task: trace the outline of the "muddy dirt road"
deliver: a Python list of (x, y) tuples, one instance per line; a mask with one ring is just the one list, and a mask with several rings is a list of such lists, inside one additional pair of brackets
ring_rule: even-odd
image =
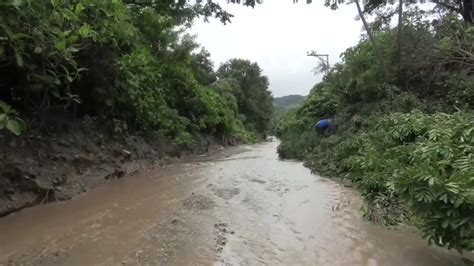
[(429, 246), (414, 234), (391, 231), (365, 223), (361, 218), (360, 210), (361, 202), (354, 192), (335, 183), (312, 174), (298, 162), (278, 161), (276, 153), (277, 142), (252, 146), (229, 149), (222, 154), (195, 162), (172, 166), (132, 178), (110, 183), (87, 194), (66, 202), (60, 202), (28, 209), (0, 220), (0, 265), (217, 265), (431, 265), (465, 265), (456, 253)]

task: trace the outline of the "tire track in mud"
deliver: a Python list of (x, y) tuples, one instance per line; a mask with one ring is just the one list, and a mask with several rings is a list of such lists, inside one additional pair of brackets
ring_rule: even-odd
[[(303, 251), (310, 249), (305, 244), (304, 234), (298, 231), (298, 225), (286, 217), (284, 212), (289, 207), (284, 196), (290, 193), (295, 194), (309, 189), (314, 179), (313, 175), (302, 183), (294, 182), (293, 176), (285, 177), (276, 169), (269, 168), (265, 171), (261, 171), (261, 166), (257, 165), (255, 168), (249, 167), (243, 169), (238, 177), (230, 178), (229, 182), (242, 184), (241, 192), (239, 198), (238, 206), (232, 206), (234, 213), (229, 213), (237, 229), (236, 237), (231, 238), (228, 245), (223, 251), (218, 260), (219, 263), (227, 265), (252, 264), (273, 264), (278, 265), (285, 264), (284, 256), (291, 248), (285, 247), (281, 242), (287, 242), (289, 237), (291, 242), (300, 242)], [(316, 200), (300, 198), (293, 203), (296, 207), (306, 205)], [(328, 214), (331, 207), (328, 203), (324, 209)], [(237, 166), (227, 165), (227, 169), (237, 168)], [(245, 220), (238, 219), (239, 215), (244, 216)], [(275, 239), (279, 234), (284, 239)], [(231, 179), (241, 179), (238, 183)], [(300, 167), (300, 165), (291, 163), (291, 165)], [(308, 174), (304, 168), (304, 175)], [(311, 239), (315, 236), (307, 236)]]

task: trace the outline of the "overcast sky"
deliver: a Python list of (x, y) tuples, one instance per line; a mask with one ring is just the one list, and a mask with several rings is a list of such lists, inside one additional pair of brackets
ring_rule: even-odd
[(357, 13), (355, 5), (342, 5), (340, 9), (334, 11), (323, 6), (323, 1), (315, 1), (310, 5), (302, 3), (307, 1), (301, 0), (299, 4), (293, 4), (293, 0), (267, 0), (262, 4), (257, 6), (253, 9), (239, 5), (227, 4), (221, 4), (224, 8), (235, 16), (230, 24), (224, 25), (216, 20), (210, 20), (210, 23), (205, 23), (201, 19), (196, 22), (190, 33), (197, 34), (197, 41), (203, 45), (210, 52), (216, 68), (222, 63), (231, 58), (242, 58), (257, 62), (269, 78), (271, 91), (275, 97), (293, 94), (306, 95), (315, 83), (321, 79), (320, 75), (315, 76), (312, 70), (317, 64), (317, 59), (306, 55), (308, 50), (315, 50), (319, 53), (325, 53), (330, 54), (330, 64), (340, 61), (339, 55), (347, 48), (354, 45), (358, 42), (362, 27), (361, 22), (355, 20)]

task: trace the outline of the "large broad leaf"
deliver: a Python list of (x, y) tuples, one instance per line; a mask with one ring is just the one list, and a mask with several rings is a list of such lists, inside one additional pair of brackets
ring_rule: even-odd
[(8, 119), (6, 115), (4, 114), (0, 114), (0, 130), (4, 128), (5, 128), (5, 126), (7, 122)]
[(58, 41), (55, 44), (56, 49), (57, 49), (62, 52), (66, 50), (66, 40), (64, 39), (62, 39)]
[(21, 68), (23, 68), (24, 64), (24, 63), (23, 59), (21, 55), (17, 53), (15, 53), (16, 62), (18, 67)]
[(60, 3), (60, 1), (58, 0), (51, 0), (51, 3), (53, 6), (54, 7), (58, 6)]
[(11, 108), (9, 105), (4, 102), (5, 101), (0, 100), (0, 111), (3, 111), (4, 114), (8, 114), (10, 112)]
[(9, 119), (8, 121), (7, 119), (6, 127), (9, 131), (18, 136), (19, 135), (24, 131), (26, 127), (23, 121), (21, 120), (17, 120)]
[(16, 7), (19, 7), (23, 5), (23, 1), (19, 0), (13, 0), (12, 5)]

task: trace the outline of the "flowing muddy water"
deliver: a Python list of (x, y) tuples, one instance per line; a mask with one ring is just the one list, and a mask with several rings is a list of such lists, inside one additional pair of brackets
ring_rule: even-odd
[(136, 177), (111, 183), (72, 200), (26, 209), (16, 214), (0, 219), (0, 265), (238, 265), (466, 265), (457, 253), (434, 247), (428, 247), (424, 241), (412, 233), (392, 231), (362, 221), (360, 209), (361, 202), (355, 192), (338, 184), (314, 175), (299, 162), (279, 161), (276, 152), (277, 142), (257, 145), (228, 149), (221, 154), (204, 160), (171, 166), (146, 173)]

